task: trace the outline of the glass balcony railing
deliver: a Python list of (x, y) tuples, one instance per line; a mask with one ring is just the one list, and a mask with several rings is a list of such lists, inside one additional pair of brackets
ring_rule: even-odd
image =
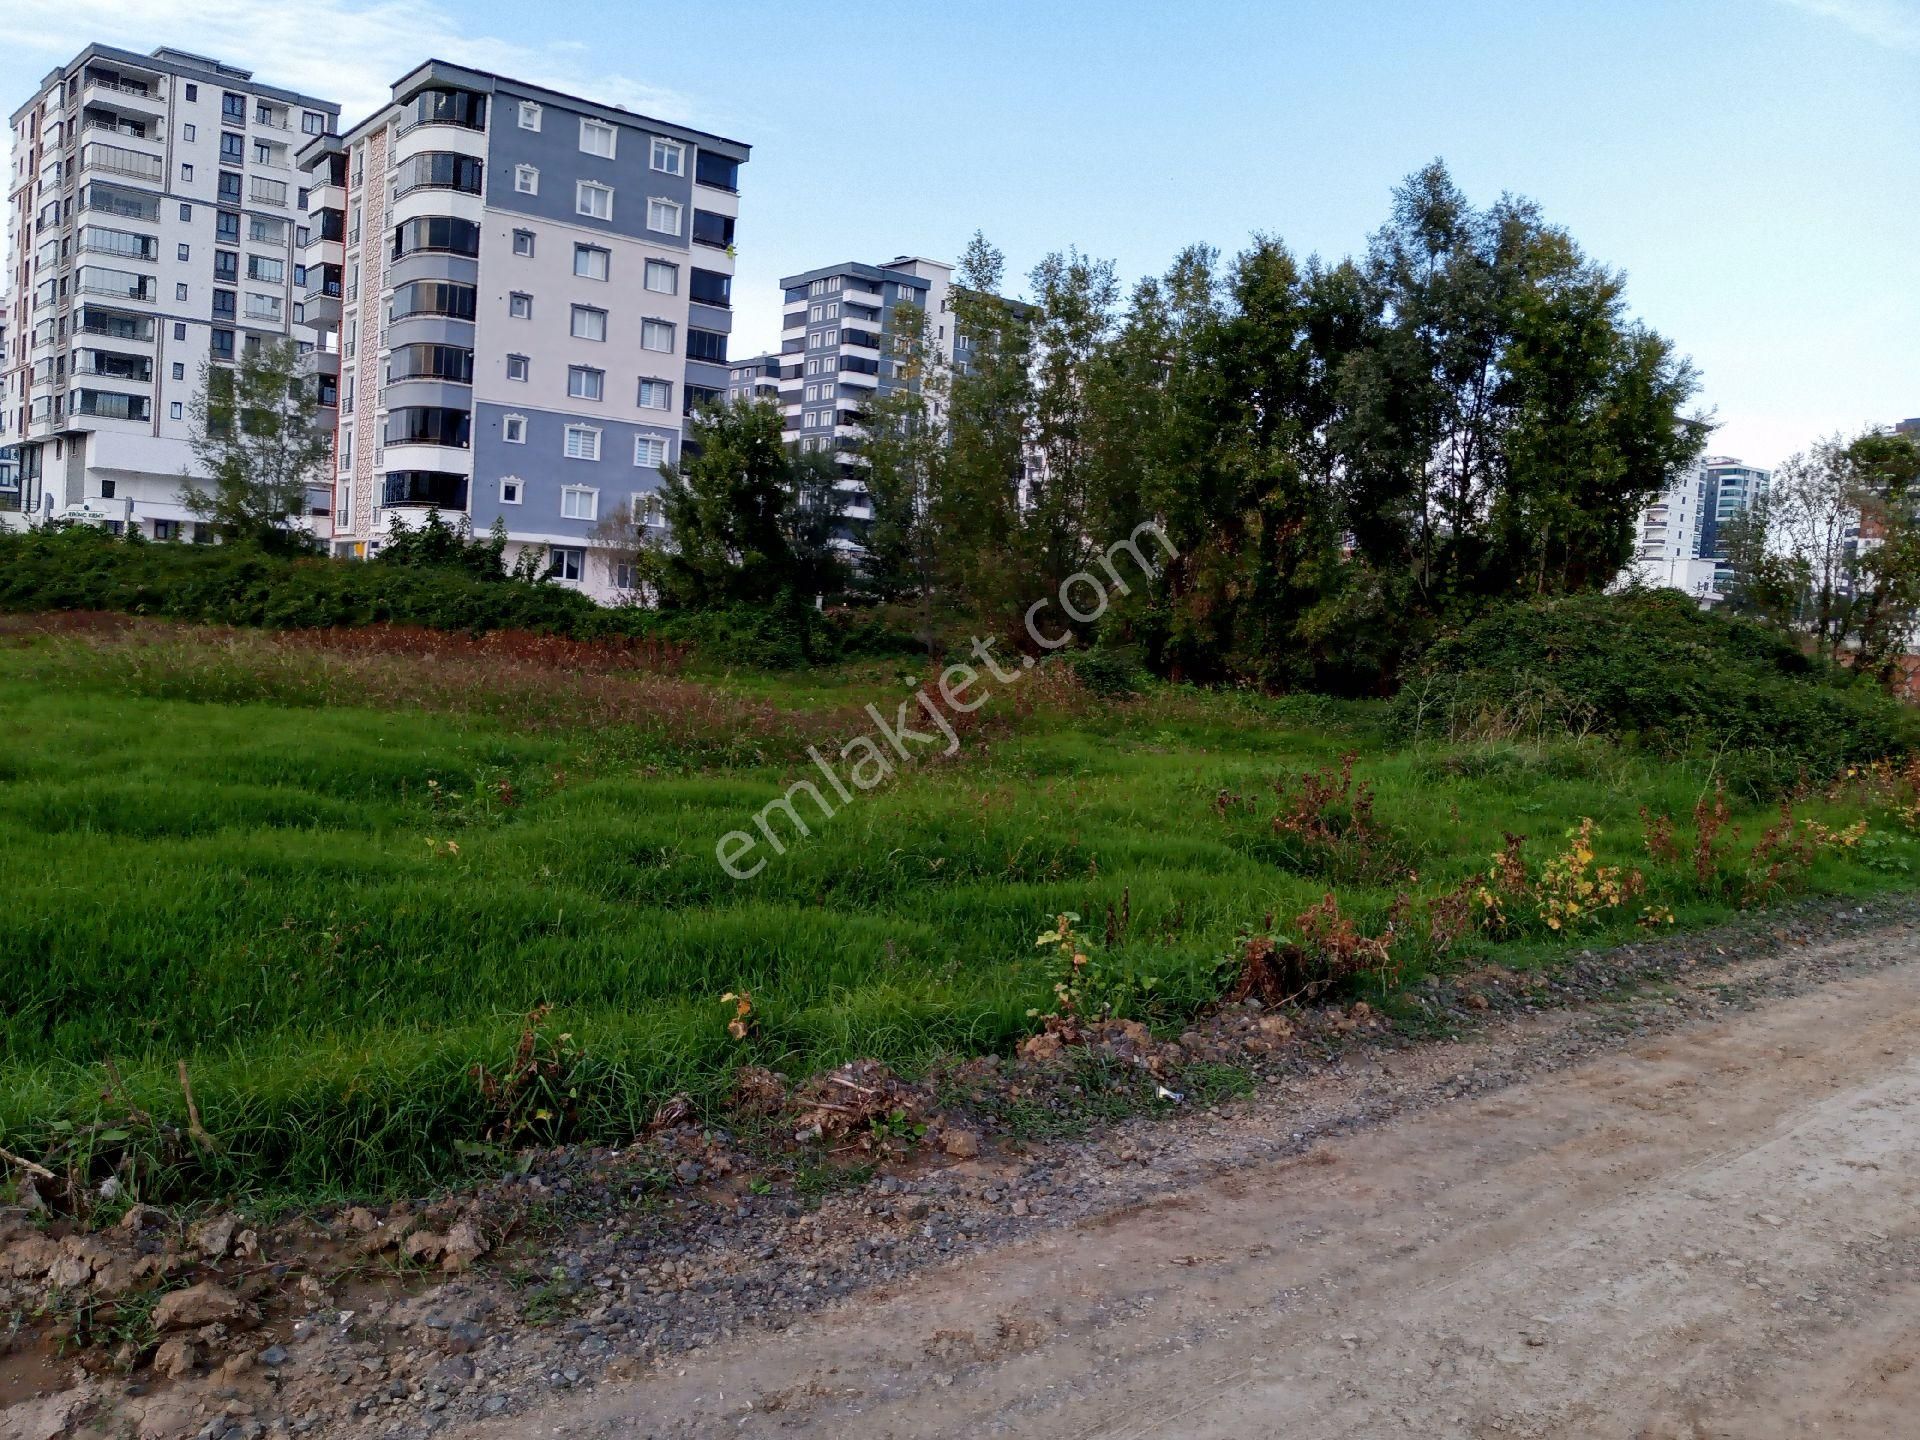
[(93, 143), (82, 146), (80, 154), (80, 166), (159, 182), (164, 176), (164, 163), (159, 157), (117, 146), (101, 143)]

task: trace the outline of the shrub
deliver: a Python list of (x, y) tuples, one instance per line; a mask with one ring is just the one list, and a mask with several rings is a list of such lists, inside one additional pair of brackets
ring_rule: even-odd
[(1129, 698), (1139, 693), (1145, 681), (1145, 672), (1136, 657), (1126, 650), (1103, 646), (1075, 653), (1071, 658), (1071, 665), (1075, 675), (1088, 691), (1101, 698), (1118, 699)]
[(1665, 755), (1712, 755), (1730, 784), (1753, 795), (1783, 791), (1805, 775), (1825, 779), (1852, 764), (1906, 751), (1920, 735), (1920, 719), (1869, 683), (1803, 653), (1786, 638), (1745, 620), (1704, 611), (1676, 591), (1631, 591), (1617, 595), (1584, 595), (1498, 606), (1432, 648), (1394, 703), (1394, 726), (1412, 738), (1541, 738), (1551, 735), (1600, 733), (1633, 740)]

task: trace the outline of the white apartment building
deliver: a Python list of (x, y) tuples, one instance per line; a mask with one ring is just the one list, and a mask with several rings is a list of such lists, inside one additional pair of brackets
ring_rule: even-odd
[(1728, 575), (1721, 528), (1766, 494), (1772, 473), (1729, 456), (1707, 456), (1696, 461), (1644, 510), (1638, 522), (1635, 553), (1627, 575), (1650, 587), (1679, 589), (1705, 604), (1720, 599)]
[[(18, 510), (0, 509), (0, 521), (64, 516), (137, 529), (154, 539), (185, 538), (194, 533), (191, 514), (180, 501), (183, 478), (196, 472), (189, 422), (204, 362), (229, 362), (252, 347), (289, 337), (310, 346), (296, 288), (295, 253), (304, 200), (293, 154), (307, 138), (335, 129), (338, 107), (332, 102), (259, 83), (246, 70), (168, 47), (144, 56), (95, 43), (46, 76), (35, 94), (11, 115), (13, 158), (7, 218), (11, 275), (10, 353), (0, 367), (1, 440), (18, 445)], [(325, 535), (330, 497), (321, 489), (310, 499), (311, 523)]]

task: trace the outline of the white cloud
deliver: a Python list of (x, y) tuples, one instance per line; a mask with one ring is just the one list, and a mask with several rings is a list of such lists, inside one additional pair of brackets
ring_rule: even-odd
[(251, 69), (260, 82), (340, 101), (346, 125), (355, 123), (388, 99), (390, 83), (424, 58), (443, 58), (672, 120), (693, 121), (692, 105), (685, 96), (603, 68), (590, 48), (577, 42), (527, 44), (471, 33), (451, 6), (431, 0), (211, 0), (8, 0), (0, 10), (0, 46), (44, 54), (49, 69), (96, 37), (126, 49), (145, 50), (165, 44)]
[(1872, 43), (1884, 48), (1920, 54), (1920, 5), (1911, 0), (1781, 0), (1786, 4), (1801, 11), (1839, 24)]

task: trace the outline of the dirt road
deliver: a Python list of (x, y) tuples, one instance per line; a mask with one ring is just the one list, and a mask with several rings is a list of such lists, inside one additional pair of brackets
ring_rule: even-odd
[(1649, 1440), (1920, 1436), (1920, 952), (1887, 968), (1628, 1046), (1557, 1073), (1320, 1144), (1303, 1156), (1238, 1168), (1145, 1206), (993, 1250), (771, 1335), (726, 1342), (644, 1378), (461, 1433), (476, 1436), (641, 1436), (1074, 1437), (1645, 1437)]

